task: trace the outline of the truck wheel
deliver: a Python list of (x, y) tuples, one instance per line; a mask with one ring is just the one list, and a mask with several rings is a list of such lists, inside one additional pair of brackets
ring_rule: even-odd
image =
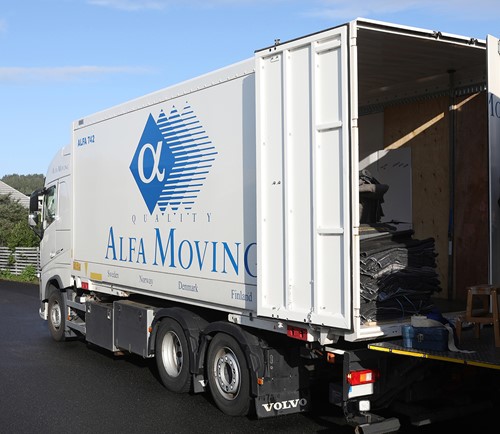
[(157, 335), (155, 351), (158, 370), (163, 383), (168, 390), (179, 393), (189, 392), (191, 386), (191, 378), (189, 366), (189, 349), (187, 340), (183, 330), (177, 321), (168, 318), (161, 321)]
[(224, 413), (231, 416), (243, 416), (248, 413), (250, 406), (250, 378), (246, 359), (244, 354), (236, 340), (232, 337), (223, 333), (219, 333), (212, 340), (209, 347), (207, 359), (208, 378), (211, 394), (218, 408)]
[(64, 300), (62, 294), (58, 289), (54, 289), (51, 293), (48, 300), (48, 324), (49, 328), (52, 338), (56, 341), (65, 341), (65, 321), (66, 323), (65, 305)]

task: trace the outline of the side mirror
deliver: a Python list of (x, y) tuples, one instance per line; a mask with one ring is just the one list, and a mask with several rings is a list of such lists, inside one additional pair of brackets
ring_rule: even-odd
[(30, 201), (29, 208), (30, 214), (34, 214), (37, 212), (41, 211), (41, 200), (39, 199), (43, 198), (44, 191), (43, 187), (42, 189), (38, 189), (33, 192), (30, 197)]

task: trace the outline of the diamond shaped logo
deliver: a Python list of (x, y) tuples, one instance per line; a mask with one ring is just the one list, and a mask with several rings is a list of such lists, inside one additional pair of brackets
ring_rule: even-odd
[(190, 210), (205, 181), (217, 153), (190, 106), (186, 105), (180, 114), (174, 106), (168, 118), (162, 110), (157, 120), (150, 114), (130, 165), (130, 169), (151, 215), (157, 206), (162, 214), (169, 208), (175, 211), (180, 209)]

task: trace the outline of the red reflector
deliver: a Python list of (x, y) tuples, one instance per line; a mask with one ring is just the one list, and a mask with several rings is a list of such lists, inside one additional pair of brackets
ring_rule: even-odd
[(89, 289), (89, 285), (88, 282), (82, 282), (82, 289), (87, 290)]
[(287, 336), (296, 339), (307, 341), (307, 338), (308, 334), (306, 329), (298, 328), (299, 327), (288, 326), (287, 329)]
[(347, 380), (350, 385), (357, 385), (373, 383), (379, 378), (379, 372), (376, 370), (361, 370), (357, 371), (351, 371), (347, 376)]

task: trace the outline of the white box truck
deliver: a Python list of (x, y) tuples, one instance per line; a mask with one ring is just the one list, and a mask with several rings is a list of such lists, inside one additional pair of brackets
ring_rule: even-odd
[[(309, 410), (311, 404), (310, 391), (317, 383), (328, 386), (327, 400), (343, 408), (348, 421), (364, 432), (385, 432), (399, 429), (398, 418), (381, 419), (369, 412), (386, 407), (421, 380), (420, 372), (429, 370), (429, 361), (377, 351), (376, 342), (397, 340), (413, 315), (425, 314), (441, 300), (446, 319), (456, 312), (448, 303), (464, 301), (466, 285), (499, 279), (499, 264), (500, 132), (500, 52), (498, 40), (488, 35), (487, 41), (357, 18), (346, 24), (256, 51), (253, 58), (75, 121), (70, 144), (57, 153), (48, 170), (43, 190), (33, 193), (30, 220), (41, 236), (40, 313), (55, 340), (76, 336), (114, 352), (127, 352), (155, 358), (162, 381), (169, 390), (180, 392), (209, 390), (217, 406), (228, 415), (244, 415), (252, 411), (261, 417)], [(401, 232), (408, 235), (391, 253), (420, 240), (431, 239), (433, 264), (422, 266), (389, 255), (389, 270), (413, 276), (413, 287), (397, 283), (390, 294), (373, 274), (367, 283), (366, 261), (380, 265), (381, 259), (367, 260), (365, 241), (393, 240)], [(371, 193), (386, 184), (368, 219), (363, 217), (360, 174), (373, 180)], [(431, 284), (420, 291), (421, 270), (431, 271)], [(448, 353), (440, 359), (460, 360), (461, 355)]]

